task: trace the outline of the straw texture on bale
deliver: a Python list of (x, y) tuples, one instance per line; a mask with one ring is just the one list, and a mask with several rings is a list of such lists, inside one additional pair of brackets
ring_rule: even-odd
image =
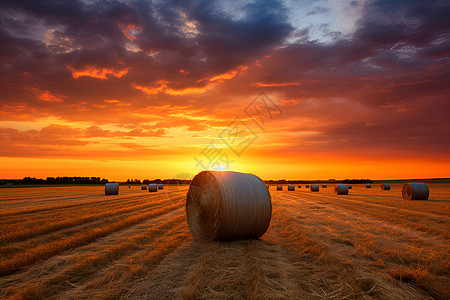
[(309, 188), (311, 186), (309, 185), (305, 185), (305, 188)]
[(335, 193), (338, 195), (348, 195), (348, 186), (344, 184), (339, 184), (335, 186)]
[(295, 185), (288, 185), (288, 191), (295, 191)]
[(348, 187), (348, 189), (352, 189), (352, 185), (347, 185)]
[(381, 185), (381, 189), (384, 190), (390, 190), (390, 184), (386, 183), (382, 183)]
[(196, 175), (191, 182), (187, 195), (186, 204), (186, 209), (187, 219), (190, 231), (196, 241), (229, 241), (238, 239), (257, 238), (264, 234), (269, 226), (271, 218), (272, 207), (270, 194), (262, 180), (255, 175), (236, 172), (204, 171)]
[(310, 191), (319, 191), (319, 185), (317, 184), (311, 184)]
[(371, 188), (371, 184), (366, 184), (365, 188), (366, 187), (367, 188)]
[(163, 184), (158, 184), (158, 189), (163, 189)]
[(141, 190), (147, 190), (147, 185), (141, 185)]
[(407, 200), (427, 200), (429, 196), (429, 189), (426, 183), (420, 182), (410, 182), (412, 183), (407, 183), (403, 185), (402, 190), (402, 197)]
[(327, 184), (322, 184), (322, 188), (327, 188)]
[(277, 185), (277, 190), (282, 190), (282, 185)]
[(157, 192), (158, 187), (157, 184), (153, 183), (152, 183), (148, 185), (148, 188), (149, 192)]
[(118, 183), (106, 183), (105, 188), (105, 195), (118, 195), (119, 193), (119, 187)]

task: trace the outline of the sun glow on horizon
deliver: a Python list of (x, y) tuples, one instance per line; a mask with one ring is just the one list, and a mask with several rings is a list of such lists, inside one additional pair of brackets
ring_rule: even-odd
[[(114, 180), (133, 178), (172, 178), (180, 174), (195, 174), (204, 169), (245, 171), (269, 179), (289, 179), (450, 177), (449, 137), (448, 53), (442, 33), (447, 20), (441, 12), (448, 8), (444, 3), (423, 4), (423, 12), (418, 16), (406, 1), (326, 1), (298, 6), (295, 1), (249, 2), (211, 2), (206, 5), (187, 1), (181, 5), (119, 0), (115, 1), (79, 1), (75, 6), (59, 3), (56, 9), (48, 9), (43, 1), (10, 3), (11, 7), (0, 16), (3, 25), (2, 36), (9, 46), (0, 55), (4, 66), (0, 71), (4, 79), (0, 84), (0, 146), (1, 177), (100, 176)], [(417, 37), (428, 37), (418, 43)]]

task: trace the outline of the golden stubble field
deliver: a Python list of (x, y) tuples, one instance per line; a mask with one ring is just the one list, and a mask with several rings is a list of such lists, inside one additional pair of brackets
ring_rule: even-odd
[(370, 190), (361, 185), (354, 185), (348, 196), (334, 196), (332, 185), (313, 193), (304, 188), (296, 191), (276, 191), (274, 186), (270, 187), (273, 206), (272, 220), (268, 231), (261, 239), (230, 242), (198, 243), (192, 240), (187, 224), (184, 207), (188, 186), (169, 186), (155, 193), (121, 186), (119, 196), (103, 196), (103, 187), (53, 187), (0, 189), (0, 298), (25, 299), (90, 299), (103, 298), (126, 299), (198, 298), (295, 299), (450, 299), (450, 186), (445, 184), (430, 184), (430, 199), (426, 201), (406, 201), (401, 198), (401, 184), (391, 184), (391, 191), (382, 191), (377, 183)]

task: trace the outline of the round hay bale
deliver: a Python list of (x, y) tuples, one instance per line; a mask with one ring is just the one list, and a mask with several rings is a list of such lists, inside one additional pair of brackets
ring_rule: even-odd
[(327, 188), (327, 184), (322, 184), (322, 188)]
[(319, 185), (317, 184), (311, 184), (310, 191), (317, 192), (315, 191), (319, 191)]
[(337, 184), (335, 187), (335, 188), (334, 192), (338, 195), (348, 195), (348, 185), (342, 184)]
[(390, 190), (390, 184), (386, 183), (382, 183), (381, 186), (381, 190)]
[(352, 185), (347, 185), (348, 187), (348, 189), (352, 189)]
[(289, 186), (288, 184), (288, 191), (295, 191), (295, 185), (290, 184)]
[(298, 185), (299, 190), (301, 187), (301, 185)]
[(367, 183), (365, 187), (367, 188), (371, 188), (371, 184)]
[(257, 238), (264, 234), (269, 226), (271, 218), (272, 207), (270, 194), (262, 180), (255, 175), (236, 172), (224, 171), (202, 171), (194, 177), (190, 185), (186, 201), (186, 209), (187, 219), (190, 231), (196, 241), (215, 241), (213, 240), (226, 241), (250, 238)]
[(310, 185), (305, 185), (305, 188), (310, 188)]
[(147, 185), (143, 184), (145, 185), (141, 185), (141, 190), (147, 190)]
[(163, 184), (158, 184), (158, 189), (163, 189)]
[(277, 190), (282, 190), (282, 188), (283, 190), (282, 185), (277, 185)]
[(156, 183), (152, 183), (148, 185), (148, 188), (149, 192), (157, 192), (158, 188), (158, 187)]
[(408, 200), (427, 200), (429, 196), (429, 189), (426, 183), (420, 182), (410, 182), (412, 183), (407, 183), (403, 185), (402, 190), (402, 195), (403, 199)]
[(118, 195), (119, 193), (119, 184), (117, 183), (106, 183), (105, 188), (105, 195)]

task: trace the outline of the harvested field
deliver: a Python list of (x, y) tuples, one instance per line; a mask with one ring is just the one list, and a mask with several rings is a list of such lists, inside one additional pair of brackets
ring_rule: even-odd
[(219, 243), (195, 243), (189, 233), (184, 208), (188, 186), (167, 186), (155, 193), (150, 193), (137, 186), (130, 188), (121, 186), (119, 195), (105, 196), (103, 187), (52, 187), (0, 189), (0, 299), (97, 299), (104, 298), (139, 299), (193, 298), (298, 299), (450, 299), (450, 293), (450, 185), (435, 183), (430, 184), (430, 198), (426, 201), (406, 201), (401, 198), (401, 184), (393, 183), (390, 190), (366, 189), (364, 185), (354, 185), (347, 195), (334, 195), (332, 187), (312, 193), (305, 188), (277, 191), (275, 186), (270, 186), (273, 206), (272, 223), (262, 239)]

